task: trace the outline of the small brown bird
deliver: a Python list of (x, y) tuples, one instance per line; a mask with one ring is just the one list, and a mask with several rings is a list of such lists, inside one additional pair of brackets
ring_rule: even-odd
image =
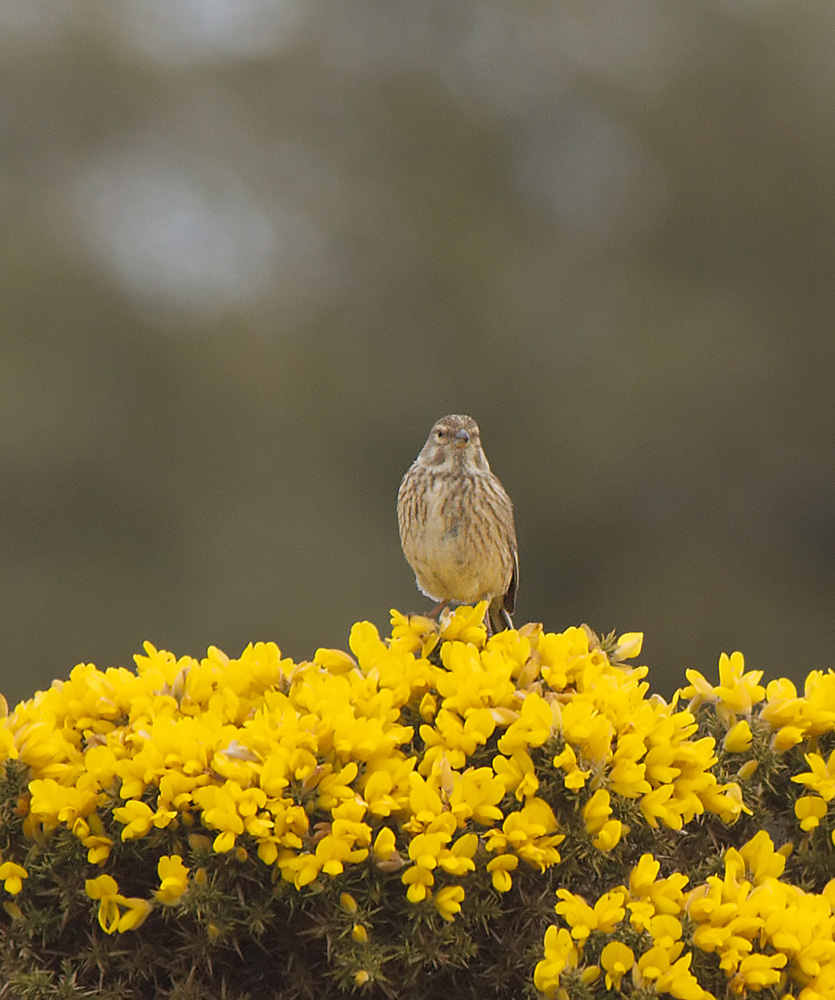
[(418, 589), (437, 603), (432, 615), (451, 602), (471, 604), (488, 599), (488, 633), (511, 627), (518, 580), (518, 555), (512, 503), (497, 477), (492, 473), (481, 446), (479, 428), (471, 416), (451, 414), (435, 422), (423, 448), (403, 478), (398, 495), (398, 520), (403, 553), (415, 573)]

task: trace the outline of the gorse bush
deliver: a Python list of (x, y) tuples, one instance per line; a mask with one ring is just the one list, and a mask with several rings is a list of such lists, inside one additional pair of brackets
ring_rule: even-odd
[(835, 673), (812, 672), (802, 695), (784, 678), (762, 686), (760, 671), (746, 671), (741, 653), (720, 657), (718, 684), (688, 670), (687, 685), (669, 702), (648, 690), (647, 668), (625, 665), (640, 653), (640, 634), (599, 640), (585, 627), (550, 634), (535, 624), (485, 637), (483, 605), (446, 614), (441, 623), (393, 612), (391, 637), (383, 640), (367, 621), (352, 627), (349, 653), (322, 648), (311, 662), (294, 663), (269, 642), (250, 646), (234, 661), (213, 647), (202, 661), (146, 648), (133, 670), (82, 665), (0, 719), (0, 998), (326, 998), (351, 994), (390, 998), (655, 997), (835, 997), (835, 819)]

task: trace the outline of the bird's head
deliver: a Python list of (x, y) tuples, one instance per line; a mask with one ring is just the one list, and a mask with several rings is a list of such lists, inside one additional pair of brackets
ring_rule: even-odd
[(436, 467), (463, 467), (481, 471), (489, 471), (489, 465), (481, 447), (479, 428), (475, 421), (467, 415), (454, 414), (443, 417), (434, 423), (421, 454), (425, 461)]

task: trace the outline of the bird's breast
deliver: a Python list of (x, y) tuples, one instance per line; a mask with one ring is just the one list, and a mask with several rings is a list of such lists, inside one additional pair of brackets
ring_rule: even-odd
[(446, 552), (451, 558), (459, 550), (463, 551), (466, 546), (465, 530), (463, 530), (461, 506), (457, 503), (444, 482), (427, 491), (425, 520), (423, 526), (423, 543), (432, 551), (437, 553)]
[(429, 596), (436, 600), (478, 601), (487, 595), (499, 593), (509, 577), (497, 535), (485, 534), (473, 516), (471, 491), (451, 489), (448, 481), (441, 480), (427, 487), (424, 493), (422, 515), (414, 525), (409, 537), (404, 539), (404, 551), (416, 574), (419, 587)]

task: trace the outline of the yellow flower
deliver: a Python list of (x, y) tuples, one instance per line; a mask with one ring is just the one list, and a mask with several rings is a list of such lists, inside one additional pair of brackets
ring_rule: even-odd
[(802, 710), (795, 685), (787, 678), (770, 681), (766, 688), (766, 703), (761, 712), (761, 717), (775, 729), (797, 721), (801, 718)]
[(87, 819), (77, 818), (72, 826), (72, 831), (88, 850), (88, 861), (92, 864), (101, 864), (109, 858), (113, 844), (112, 838), (106, 837), (101, 817), (96, 813), (92, 813)]
[(713, 781), (705, 790), (702, 796), (705, 807), (717, 815), (725, 823), (730, 825), (736, 821), (742, 813), (751, 815), (752, 811), (744, 802), (741, 789), (738, 783), (732, 782), (720, 786)]
[(609, 785), (614, 792), (627, 798), (634, 798), (651, 793), (652, 789), (646, 778), (646, 765), (640, 762), (647, 752), (647, 748), (643, 736), (636, 733), (630, 733), (619, 738), (614, 753), (609, 778)]
[(785, 869), (786, 855), (775, 850), (770, 836), (762, 829), (745, 844), (740, 848), (739, 852), (752, 879), (754, 885), (758, 885), (768, 878), (778, 879)]
[(125, 907), (125, 911), (121, 914), (116, 929), (120, 933), (130, 930), (138, 929), (151, 912), (152, 908), (150, 901), (137, 897), (128, 897), (118, 896), (117, 900), (119, 904)]
[(732, 991), (737, 994), (742, 993), (745, 989), (760, 990), (779, 982), (781, 978), (781, 971), (787, 962), (787, 956), (783, 954), (768, 955), (757, 953), (746, 956), (740, 961), (738, 970), (731, 980), (730, 986)]
[(640, 632), (625, 633), (618, 637), (617, 643), (612, 654), (612, 659), (618, 661), (634, 658), (640, 654), (643, 642), (644, 634)]
[(427, 617), (418, 615), (407, 616), (392, 608), (389, 615), (392, 627), (392, 645), (402, 645), (404, 649), (414, 653), (420, 651), (421, 657), (427, 657), (437, 645), (440, 639), (438, 623)]
[(603, 826), (593, 840), (594, 846), (604, 852), (612, 851), (620, 841), (623, 835), (629, 828), (624, 826), (620, 820), (609, 820)]
[(419, 707), (419, 715), (424, 722), (431, 722), (437, 713), (438, 709), (438, 699), (432, 693), (428, 692), (422, 697)]
[(446, 830), (438, 830), (432, 833), (421, 833), (413, 837), (409, 845), (409, 857), (417, 864), (427, 869), (434, 869), (438, 862), (438, 857), (443, 847), (450, 840), (450, 833)]
[(480, 824), (486, 826), (503, 818), (503, 813), (498, 807), (505, 793), (505, 786), (489, 766), (476, 769), (470, 768), (460, 775), (452, 771), (452, 789), (449, 799), (450, 812), (455, 816), (460, 826), (464, 826), (467, 820), (472, 818)]
[(556, 912), (563, 917), (571, 929), (571, 937), (582, 942), (588, 938), (592, 931), (597, 929), (597, 918), (593, 907), (584, 899), (566, 889), (559, 889), (555, 892), (559, 900), (555, 907)]
[(655, 982), (656, 990), (659, 995), (666, 993), (680, 1000), (711, 1000), (712, 995), (702, 988), (696, 978), (689, 970), (692, 959), (692, 953), (688, 953), (670, 964), (657, 978)]
[[(835, 793), (835, 757), (827, 734), (835, 729), (835, 672), (812, 672), (801, 695), (787, 680), (760, 687), (761, 672), (745, 670), (741, 654), (720, 658), (718, 684), (688, 671), (690, 686), (669, 702), (649, 692), (645, 669), (612, 662), (639, 654), (639, 633), (599, 643), (581, 628), (554, 634), (532, 625), (486, 638), (482, 605), (445, 614), (442, 624), (392, 611), (392, 637), (383, 639), (371, 622), (358, 622), (351, 631), (350, 652), (321, 648), (310, 663), (282, 659), (276, 644), (253, 644), (235, 661), (212, 647), (200, 661), (146, 647), (135, 672), (83, 665), (0, 721), (0, 760), (19, 755), (30, 784), (12, 807), (39, 853), (51, 851), (50, 832), (63, 825), (74, 834), (94, 865), (122, 855), (113, 827), (157, 863), (159, 886), (149, 900), (124, 897), (111, 875), (87, 881), (102, 926), (109, 934), (139, 926), (152, 905), (172, 905), (208, 878), (205, 868), (190, 874), (179, 854), (153, 855), (187, 841), (198, 865), (212, 846), (238, 868), (262, 863), (299, 892), (335, 894), (327, 879), (345, 874), (353, 887), (365, 877), (350, 866), (373, 865), (375, 880), (396, 872), (408, 901), (433, 903), (442, 920), (452, 921), (462, 908), (464, 878), (492, 880), (494, 892), (507, 893), (522, 862), (540, 871), (561, 862), (556, 809), (566, 810), (572, 850), (612, 851), (632, 832), (615, 815), (649, 828), (663, 858), (672, 829), (684, 847), (689, 826), (707, 811), (719, 845), (721, 823), (732, 824), (760, 800), (760, 782), (770, 781), (775, 754), (751, 755), (767, 724), (775, 753), (802, 744), (809, 769), (793, 779), (804, 791), (793, 808), (803, 832), (822, 824)], [(705, 976), (725, 975), (730, 994), (779, 990), (811, 1000), (827, 995), (834, 956), (835, 888), (816, 896), (781, 882), (787, 853), (762, 831), (737, 850), (725, 850), (725, 871), (684, 894), (688, 877), (676, 872), (659, 879), (660, 864), (646, 853), (621, 885), (587, 902), (571, 892), (556, 901), (568, 929), (551, 929), (535, 981), (544, 994), (562, 997), (576, 983), (602, 990), (647, 990), (701, 1000), (704, 994), (689, 970), (691, 947)], [(7, 892), (20, 892), (26, 869), (0, 864)], [(353, 912), (346, 923), (356, 945), (367, 943), (368, 929)], [(798, 837), (799, 852), (828, 847), (830, 837)], [(560, 986), (560, 974), (577, 966), (586, 939), (590, 960)], [(718, 725), (726, 731), (718, 762), (716, 740), (700, 734)], [(629, 948), (612, 936), (626, 920)], [(714, 705), (707, 719), (693, 715), (700, 702)], [(731, 769), (744, 784), (747, 805), (739, 783), (722, 783)], [(342, 908), (360, 905), (343, 892)], [(797, 752), (776, 762), (787, 769)], [(678, 709), (689, 694), (693, 711)], [(714, 955), (706, 965), (698, 949)]]
[(797, 726), (787, 725), (780, 728), (775, 734), (772, 740), (772, 745), (775, 750), (782, 751), (790, 749), (801, 742), (805, 736), (804, 730)]
[(630, 924), (638, 932), (648, 931), (651, 921), (655, 914), (655, 905), (650, 901), (645, 899), (643, 900), (630, 900), (627, 904), (627, 908), (630, 913)]
[(570, 744), (566, 744), (562, 752), (553, 758), (553, 767), (562, 769), (565, 773), (565, 784), (567, 788), (574, 790), (584, 787), (585, 783), (591, 772), (590, 770), (580, 770), (574, 749)]
[(714, 703), (719, 699), (713, 688), (701, 673), (692, 669), (687, 669), (684, 674), (691, 685), (678, 692), (682, 697), (691, 699), (691, 708), (698, 708), (703, 702)]
[(371, 830), (363, 824), (353, 824), (343, 821), (335, 821), (332, 825), (332, 833), (324, 836), (316, 844), (315, 857), (322, 872), (331, 876), (343, 874), (345, 864), (355, 864), (365, 860), (369, 854), (366, 845)]
[(409, 776), (416, 764), (416, 758), (404, 759), (398, 755), (394, 755), (386, 760), (375, 760), (369, 764), (359, 782), (359, 789), (372, 815), (384, 817), (405, 812), (408, 807), (410, 791)]
[(465, 643), (470, 643), (479, 648), (483, 647), (486, 640), (486, 630), (484, 626), (484, 621), (488, 602), (483, 601), (472, 607), (463, 606), (456, 608), (453, 613), (446, 609), (441, 618), (440, 638), (446, 642), (452, 642), (459, 641)]
[(77, 818), (89, 816), (96, 808), (97, 787), (85, 784), (80, 787), (75, 785), (68, 787), (51, 778), (30, 780), (29, 787), (31, 795), (29, 813), (32, 818), (42, 823), (46, 829), (53, 829), (61, 822), (71, 827)]
[(592, 908), (581, 896), (576, 895), (565, 889), (559, 889), (556, 894), (560, 901), (555, 906), (556, 912), (564, 917), (571, 928), (571, 936), (580, 941), (584, 941), (592, 931), (599, 930), (609, 935), (625, 915), (625, 891), (619, 890), (603, 894)]
[(386, 862), (395, 853), (396, 847), (396, 841), (394, 831), (387, 827), (383, 827), (374, 842), (373, 852), (375, 857)]
[(155, 893), (157, 900), (166, 905), (177, 903), (188, 887), (188, 869), (179, 855), (165, 855), (160, 858), (157, 868), (160, 881), (160, 888)]
[(589, 833), (595, 834), (604, 826), (611, 814), (610, 795), (607, 790), (602, 788), (595, 791), (583, 808), (582, 813), (586, 828)]
[(120, 838), (125, 841), (144, 837), (153, 827), (156, 814), (143, 800), (130, 799), (124, 806), (113, 810), (113, 816), (119, 822), (125, 824)]
[(512, 723), (498, 742), (498, 747), (501, 753), (511, 756), (530, 747), (540, 746), (553, 734), (556, 724), (555, 713), (551, 705), (540, 695), (533, 691), (527, 693), (522, 703), (522, 708), (517, 720)]
[(524, 749), (513, 754), (509, 759), (498, 754), (493, 758), (492, 765), (497, 777), (507, 792), (514, 792), (517, 801), (521, 801), (526, 798), (535, 794), (539, 787), (539, 783), (531, 757)]
[(506, 892), (510, 890), (512, 886), (512, 879), (510, 872), (514, 870), (518, 867), (519, 860), (515, 855), (503, 854), (491, 860), (487, 865), (487, 871), (492, 877), (492, 884), (496, 891), (501, 892)]
[[(783, 867), (771, 852), (774, 847), (765, 833), (760, 833), (739, 851), (730, 849), (725, 852), (725, 877), (711, 876), (688, 895), (687, 912), (697, 926), (692, 938), (695, 947), (718, 954), (720, 967), (728, 975), (730, 992), (737, 994), (760, 990), (784, 981), (783, 969), (788, 968), (794, 981), (808, 988), (799, 994), (805, 998), (818, 995), (818, 986), (823, 984), (817, 978), (835, 957), (835, 920), (830, 899), (825, 895), (806, 893), (797, 887), (777, 881)], [(754, 885), (745, 879), (746, 870), (756, 872)]]
[[(15, 743), (13, 733), (6, 724), (0, 724), (0, 763), (4, 763), (7, 759), (17, 759), (18, 753)], [(5, 700), (0, 707), (5, 706)]]
[(622, 976), (631, 969), (634, 963), (634, 954), (628, 946), (618, 941), (611, 941), (604, 946), (601, 953), (600, 964), (606, 973), (605, 980), (607, 989), (620, 990)]
[(314, 662), (328, 672), (336, 675), (348, 672), (357, 667), (357, 662), (349, 655), (343, 651), (336, 649), (319, 648), (314, 657)]
[(22, 880), (28, 878), (28, 871), (23, 867), (15, 863), (7, 861), (0, 863), (0, 880), (3, 880), (5, 891), (14, 896), (22, 890)]
[(765, 697), (765, 689), (759, 684), (763, 671), (744, 671), (744, 658), (742, 653), (736, 652), (729, 656), (723, 653), (720, 657), (719, 666), (720, 684), (715, 690), (721, 701), (731, 712), (750, 713), (753, 706)]
[(663, 784), (672, 782), (682, 774), (682, 768), (675, 765), (680, 755), (680, 749), (677, 741), (673, 742), (668, 741), (655, 743), (656, 740), (668, 740), (672, 736), (671, 727), (665, 723), (673, 721), (662, 717), (645, 736), (649, 748), (645, 757), (646, 777), (653, 787)]
[(579, 749), (585, 761), (603, 764), (611, 754), (611, 746), (614, 730), (611, 721), (604, 715), (600, 714), (597, 708), (589, 700), (576, 698), (564, 705), (561, 712), (562, 734), (566, 741)]
[(256, 807), (266, 805), (267, 795), (260, 789), (243, 790), (236, 781), (227, 780), (223, 786), (209, 785), (194, 790), (193, 797), (196, 804), (201, 808), (204, 825), (221, 832), (215, 837), (213, 847), (217, 853), (226, 853), (234, 847), (237, 836), (244, 832), (244, 822), (242, 814), (251, 813)]
[(478, 846), (478, 836), (472, 832), (458, 837), (449, 849), (443, 849), (440, 853), (438, 858), (440, 867), (450, 874), (459, 876), (475, 869), (475, 864), (472, 859)]
[(663, 974), (669, 970), (671, 963), (671, 957), (667, 950), (659, 946), (653, 946), (641, 955), (637, 964), (638, 975), (639, 981), (643, 980), (651, 982), (659, 979)]
[(744, 659), (742, 653), (736, 652), (729, 657), (726, 653), (721, 654), (719, 661), (719, 684), (715, 687), (710, 685), (698, 671), (688, 670), (684, 673), (691, 685), (681, 691), (681, 696), (691, 699), (691, 707), (696, 707), (703, 702), (718, 704), (725, 718), (737, 713), (749, 715), (755, 704), (759, 703), (765, 696), (766, 690), (758, 683), (762, 677), (762, 671), (744, 671)]
[(14, 710), (5, 723), (14, 733), (14, 756), (29, 767), (35, 778), (60, 778), (67, 773), (78, 756), (76, 749), (65, 737), (61, 729), (56, 724), (55, 715), (39, 705), (36, 698), (29, 703), (22, 703)]
[(576, 968), (579, 958), (579, 951), (567, 929), (550, 925), (546, 932), (544, 942), (544, 959), (537, 963), (534, 973), (534, 983), (537, 989), (550, 1000), (557, 995), (561, 973), (567, 968)]
[(451, 922), (456, 914), (461, 911), (461, 902), (464, 898), (465, 893), (463, 887), (456, 885), (441, 888), (436, 894), (434, 899), (435, 905), (439, 913), (445, 921)]
[(356, 794), (351, 785), (358, 773), (358, 768), (356, 763), (352, 761), (342, 769), (322, 776), (316, 786), (318, 794), (316, 804), (318, 808), (325, 812), (333, 810), (339, 803), (348, 800), (353, 800)]
[(595, 904), (594, 909), (597, 928), (606, 934), (611, 934), (615, 927), (625, 917), (625, 908), (626, 892), (621, 888), (602, 894)]
[(276, 862), (285, 881), (292, 882), (298, 890), (315, 880), (321, 869), (321, 862), (317, 856), (307, 852), (300, 854), (285, 849), (278, 851)]
[(670, 951), (674, 948), (675, 944), (681, 938), (682, 932), (681, 924), (678, 918), (668, 914), (660, 914), (653, 917), (649, 923), (649, 931), (654, 943)]
[(418, 865), (413, 865), (404, 872), (401, 880), (407, 887), (407, 899), (413, 903), (418, 903), (426, 898), (434, 882), (434, 875), (429, 868)]
[[(86, 880), (85, 885), (86, 894), (91, 900), (99, 899), (98, 920), (103, 930), (108, 934), (136, 929), (143, 923), (152, 909), (149, 901), (136, 897), (125, 897), (118, 892), (118, 884), (111, 876), (104, 874), (94, 879)], [(125, 913), (121, 912), (120, 907), (125, 907)]]
[(827, 803), (817, 796), (804, 796), (795, 801), (795, 814), (800, 821), (801, 829), (807, 833), (819, 825), (819, 821), (827, 814)]
[(419, 826), (425, 826), (433, 822), (436, 817), (444, 811), (444, 806), (435, 782), (430, 783), (422, 775), (412, 772), (409, 776), (410, 789), (409, 800), (409, 807), (412, 817), (412, 821)]
[[(660, 821), (663, 825), (671, 829), (677, 830), (682, 828), (683, 822), (681, 814), (675, 806), (674, 796), (676, 790), (673, 785), (662, 785), (642, 796), (640, 803), (640, 808), (645, 820), (653, 829), (657, 829)], [(701, 804), (697, 798), (698, 808), (701, 812)]]
[(103, 930), (109, 934), (115, 932), (119, 918), (119, 911), (117, 902), (118, 886), (115, 879), (105, 874), (85, 882), (85, 891), (90, 899), (99, 900), (98, 920)]
[(806, 720), (806, 728), (811, 735), (818, 736), (825, 732), (835, 729), (835, 672), (831, 669), (825, 673), (821, 671), (813, 671), (807, 676), (804, 688), (804, 712)]
[(657, 879), (661, 864), (650, 854), (643, 854), (630, 874), (628, 890), (630, 900), (650, 903), (655, 912), (674, 915), (681, 913), (684, 900), (683, 888), (688, 882), (688, 877), (680, 873), (674, 873), (663, 879)]
[(504, 820), (501, 830), (495, 829), (488, 831), (486, 835), (486, 847), (489, 852), (499, 852), (512, 851), (529, 864), (543, 871), (548, 867), (559, 862), (560, 856), (556, 846), (565, 839), (564, 835), (556, 834), (557, 822), (550, 806), (543, 799), (531, 798), (525, 804), (521, 810), (512, 812)]
[(444, 699), (444, 708), (466, 719), (472, 711), (488, 709), (492, 718), (492, 709), (497, 707), (516, 708), (519, 702), (514, 698), (515, 688), (512, 677), (513, 663), (497, 655), (495, 651), (480, 653), (474, 645), (462, 642), (448, 642), (441, 647), (441, 659), (447, 670), (437, 675), (436, 684), (438, 692)]
[(763, 707), (761, 715), (776, 731), (775, 742), (778, 749), (787, 749), (807, 736), (818, 736), (835, 728), (835, 673), (831, 670), (825, 674), (821, 671), (813, 671), (807, 677), (803, 697), (798, 697), (796, 687), (787, 679), (772, 681), (766, 688), (767, 704)]
[(805, 759), (811, 770), (792, 777), (792, 781), (802, 784), (807, 788), (818, 793), (826, 803), (835, 798), (835, 751), (833, 751), (826, 762), (818, 753), (809, 753), (804, 755)]
[(649, 894), (660, 869), (660, 863), (650, 853), (646, 853), (641, 856), (638, 863), (632, 870), (629, 881), (630, 896), (637, 897)]
[(750, 748), (752, 740), (752, 734), (750, 726), (747, 720), (743, 719), (738, 722), (729, 730), (724, 739), (723, 744), (725, 750), (732, 753), (736, 753), (743, 752)]

